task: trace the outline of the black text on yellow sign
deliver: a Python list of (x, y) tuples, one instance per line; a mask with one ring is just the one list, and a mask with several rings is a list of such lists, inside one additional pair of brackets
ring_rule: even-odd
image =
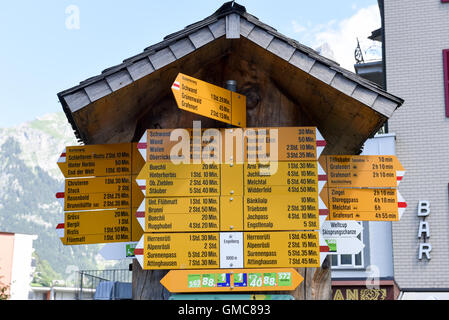
[(398, 193), (396, 189), (363, 189), (329, 188), (323, 188), (320, 196), (327, 205), (329, 212), (328, 220), (348, 220), (371, 221), (398, 221), (400, 208), (405, 206), (405, 202), (398, 201)]
[[(143, 237), (142, 264), (144, 269), (216, 269), (220, 268), (220, 244), (220, 232), (205, 232), (203, 233), (145, 233)], [(319, 235), (317, 231), (285, 231), (283, 232), (243, 232), (243, 242), (238, 244), (243, 252), (244, 259), (243, 264), (244, 268), (278, 267), (282, 268), (293, 267), (320, 267), (320, 256)]]
[(146, 197), (212, 196), (254, 194), (270, 194), (274, 195), (287, 194), (295, 194), (299, 196), (318, 193), (318, 163), (315, 161), (287, 162), (276, 162), (264, 165), (260, 163), (252, 164), (197, 164), (147, 163), (136, 179), (146, 180)]
[(70, 178), (96, 176), (134, 175), (139, 173), (145, 161), (137, 149), (137, 143), (123, 143), (119, 144), (88, 145), (82, 146), (68, 146), (61, 156), (57, 164), (65, 177)]
[(382, 156), (364, 155), (329, 155), (320, 157), (319, 162), (326, 171), (328, 178), (328, 182), (327, 187), (332, 188), (396, 188), (404, 175), (405, 171), (396, 156), (380, 155)]
[(282, 230), (319, 230), (318, 200), (316, 192), (299, 196), (294, 194), (276, 195), (223, 196), (205, 197), (183, 197), (145, 198), (145, 232), (182, 232), (205, 231), (231, 231)]
[(177, 104), (180, 109), (184, 110), (233, 125), (241, 127), (246, 127), (246, 97), (242, 95), (189, 76), (179, 73), (172, 86), (172, 90)]
[(138, 207), (142, 201), (144, 197), (135, 180), (135, 176), (109, 176), (105, 177), (99, 177), (72, 179), (65, 179), (64, 206), (64, 210), (68, 211), (91, 210), (102, 209), (125, 208)]
[(318, 130), (314, 127), (267, 127), (263, 128), (201, 129), (148, 129), (142, 139), (146, 146), (146, 162), (163, 163), (171, 162), (173, 156), (184, 163), (200, 163), (206, 159), (214, 160), (218, 163), (251, 163), (270, 161), (316, 161), (319, 157), (326, 144)]
[(136, 208), (131, 209), (107, 210), (72, 212), (65, 212), (64, 234), (63, 243), (69, 245), (102, 243), (136, 241), (140, 240), (143, 232), (134, 215)]

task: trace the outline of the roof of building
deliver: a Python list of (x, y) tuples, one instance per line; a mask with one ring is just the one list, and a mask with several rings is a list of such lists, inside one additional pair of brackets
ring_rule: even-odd
[(372, 40), (378, 41), (382, 41), (382, 28), (378, 28), (380, 29), (377, 29), (371, 32), (371, 34), (368, 38)]
[(223, 38), (230, 40), (244, 38), (282, 59), (292, 66), (323, 82), (342, 93), (355, 99), (387, 118), (391, 116), (395, 109), (404, 103), (402, 99), (390, 94), (374, 83), (359, 76), (354, 73), (343, 68), (336, 62), (320, 55), (314, 50), (299, 43), (295, 40), (284, 36), (272, 27), (263, 23), (256, 17), (246, 12), (245, 7), (233, 2), (227, 2), (210, 16), (200, 21), (187, 26), (184, 29), (166, 36), (161, 42), (145, 48), (143, 52), (126, 59), (120, 64), (106, 69), (99, 75), (86, 79), (76, 86), (58, 93), (58, 97), (78, 139), (86, 143), (96, 142), (92, 135), (80, 129), (79, 124), (74, 119), (74, 113), (130, 85), (143, 78), (156, 73), (182, 59), (206, 45)]

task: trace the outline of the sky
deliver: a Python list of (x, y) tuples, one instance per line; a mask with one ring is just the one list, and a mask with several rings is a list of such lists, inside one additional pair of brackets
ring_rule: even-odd
[[(3, 3), (0, 10), (0, 65), (2, 77), (0, 77), (0, 127), (11, 127), (63, 109), (57, 98), (57, 93), (74, 86), (90, 77), (100, 74), (105, 69), (121, 63), (124, 59), (142, 52), (144, 48), (163, 40), (164, 36), (182, 29), (186, 26), (203, 19), (215, 12), (225, 1), (212, 0), (168, 1), (140, 0), (119, 1), (115, 0), (74, 0), (70, 1), (58, 0), (37, 1), (33, 0), (16, 0)], [(375, 58), (379, 53), (379, 44), (366, 38), (381, 25), (377, 0), (324, 0), (318, 1), (296, 0), (239, 0), (238, 4), (245, 6), (247, 11), (283, 34), (315, 49), (326, 42), (332, 51), (332, 58), (347, 69), (353, 71), (354, 53), (358, 38), (364, 52)]]

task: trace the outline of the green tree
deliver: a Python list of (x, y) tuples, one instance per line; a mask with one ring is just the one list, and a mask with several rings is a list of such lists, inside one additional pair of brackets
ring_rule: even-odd
[(49, 287), (52, 286), (52, 281), (55, 280), (62, 279), (61, 275), (54, 271), (47, 260), (40, 259), (38, 255), (34, 252), (33, 255), (36, 260), (36, 269), (33, 277), (32, 284), (33, 285), (37, 285)]

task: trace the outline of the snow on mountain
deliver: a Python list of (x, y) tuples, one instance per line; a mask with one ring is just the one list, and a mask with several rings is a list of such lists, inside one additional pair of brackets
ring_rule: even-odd
[(335, 59), (335, 55), (329, 44), (326, 42), (314, 49), (316, 51), (322, 56), (331, 60), (336, 61)]

